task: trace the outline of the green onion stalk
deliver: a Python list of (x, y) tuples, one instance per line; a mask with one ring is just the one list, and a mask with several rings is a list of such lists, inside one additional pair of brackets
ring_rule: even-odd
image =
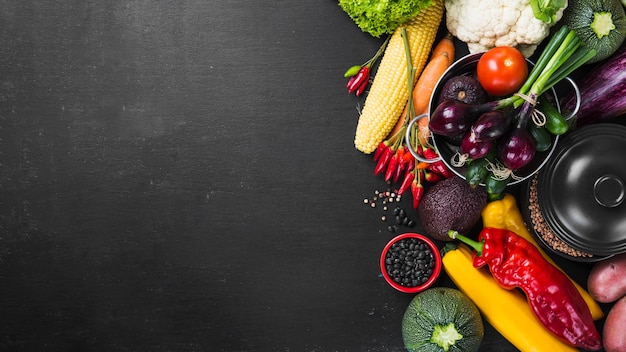
[(586, 47), (574, 31), (563, 25), (552, 37), (540, 55), (536, 63), (530, 72), (525, 82), (522, 86), (515, 94), (510, 97), (499, 100), (497, 103), (498, 108), (511, 107), (518, 108), (526, 103), (534, 104), (537, 98), (570, 74), (593, 58), (596, 54), (596, 49), (591, 49)]

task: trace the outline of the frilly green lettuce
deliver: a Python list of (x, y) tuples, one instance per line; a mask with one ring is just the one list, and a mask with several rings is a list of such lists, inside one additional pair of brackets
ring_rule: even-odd
[(432, 0), (339, 0), (339, 5), (359, 27), (363, 31), (377, 38), (386, 34), (390, 34), (398, 27), (414, 17), (423, 9), (431, 5)]

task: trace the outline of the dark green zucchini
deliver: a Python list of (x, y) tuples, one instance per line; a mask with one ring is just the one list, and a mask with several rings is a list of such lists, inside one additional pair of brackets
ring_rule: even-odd
[(505, 179), (497, 178), (492, 174), (490, 173), (488, 177), (486, 178), (485, 183), (485, 187), (487, 191), (488, 195), (488, 201), (498, 200), (503, 198), (503, 194), (510, 180), (510, 177)]
[(532, 136), (535, 141), (535, 148), (537, 152), (542, 152), (547, 150), (551, 147), (552, 143), (552, 137), (545, 127), (540, 127), (531, 122), (528, 124), (528, 128)]
[(558, 110), (551, 104), (548, 101), (544, 96), (541, 96), (539, 100), (537, 107), (546, 117), (546, 122), (544, 126), (547, 131), (554, 135), (561, 135), (567, 132), (569, 128), (568, 122)]
[(465, 175), (466, 180), (471, 187), (475, 187), (479, 185), (484, 182), (489, 173), (488, 168), (487, 168), (490, 162), (488, 157), (484, 157), (477, 159), (471, 160), (467, 166), (466, 170)]
[(624, 41), (626, 37), (626, 16), (624, 8), (619, 0), (577, 0), (575, 1), (569, 1), (568, 6), (564, 11), (563, 16), (559, 23), (566, 25), (575, 31), (578, 36), (585, 44), (588, 48), (597, 50), (597, 55), (586, 63), (589, 64), (601, 61), (609, 57), (615, 53)]
[(409, 304), (404, 314), (402, 322), (402, 336), (406, 350), (410, 352), (471, 352), (478, 351), (484, 336), (484, 326), (480, 312), (474, 303), (463, 293), (457, 289), (445, 287), (434, 287), (417, 294)]

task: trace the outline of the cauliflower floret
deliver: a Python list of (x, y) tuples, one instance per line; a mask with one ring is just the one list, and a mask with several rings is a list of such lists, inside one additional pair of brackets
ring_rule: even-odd
[(547, 23), (536, 18), (530, 5), (530, 0), (445, 0), (446, 14), (446, 25), (449, 32), (460, 40), (467, 44), (470, 53), (486, 51), (497, 46), (514, 46), (526, 57), (530, 57), (536, 49), (539, 43), (549, 35), (550, 29), (562, 16), (567, 4), (556, 13), (555, 21)]

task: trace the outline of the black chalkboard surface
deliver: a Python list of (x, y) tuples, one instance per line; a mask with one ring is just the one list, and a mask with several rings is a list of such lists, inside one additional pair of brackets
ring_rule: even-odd
[[(381, 209), (373, 209), (362, 202), (387, 184), (373, 174), (373, 160), (354, 149), (353, 138), (361, 99), (345, 93), (344, 69), (368, 59), (382, 42), (361, 32), (333, 1), (120, 1), (2, 1), (3, 14), (0, 23), (0, 338), (1, 351), (402, 351), (401, 317), (412, 296), (396, 292), (383, 281), (377, 264), (381, 249), (392, 236), (381, 219)], [(488, 325), (482, 351), (515, 351), (512, 346)], [(588, 265), (565, 263), (582, 282)], [(443, 274), (437, 285), (452, 285)], [(410, 198), (400, 204), (410, 210)]]

